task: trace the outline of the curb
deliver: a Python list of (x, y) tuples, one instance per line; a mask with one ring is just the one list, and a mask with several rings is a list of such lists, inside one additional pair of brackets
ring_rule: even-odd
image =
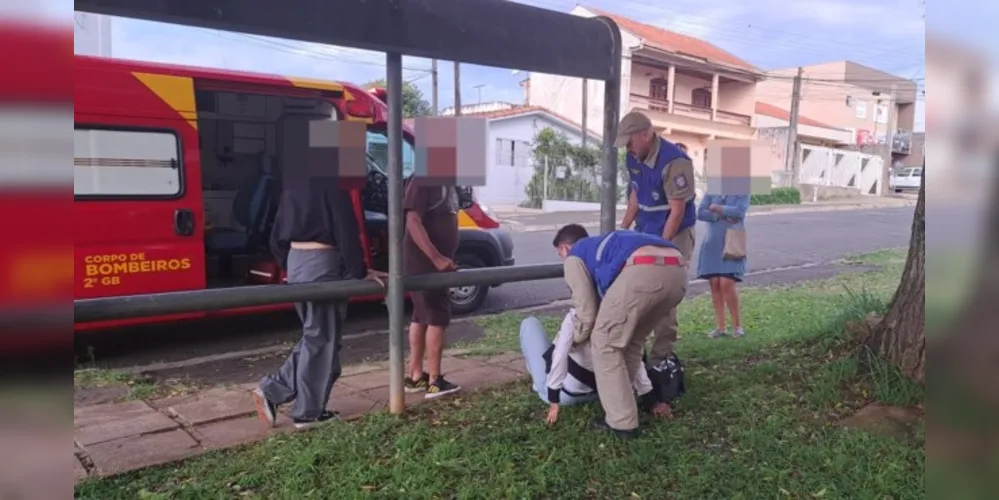
[[(810, 207), (799, 205), (794, 208), (776, 208), (759, 212), (750, 212), (746, 217), (757, 217), (771, 215), (779, 215), (795, 213), (815, 213), (824, 212), (865, 210), (885, 208), (894, 208), (915, 206), (915, 201), (907, 201), (891, 205), (871, 203), (835, 205)], [(502, 221), (503, 226), (513, 232), (528, 232), (555, 231), (568, 222), (537, 225), (528, 225), (515, 221)], [(599, 228), (599, 220), (579, 223), (586, 228)]]

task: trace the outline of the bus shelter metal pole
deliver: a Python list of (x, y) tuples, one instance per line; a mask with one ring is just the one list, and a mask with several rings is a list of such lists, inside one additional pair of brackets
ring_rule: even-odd
[(618, 154), (617, 149), (614, 145), (620, 114), (622, 45), (620, 31), (612, 27), (611, 31), (614, 42), (611, 79), (605, 80), (603, 148), (603, 156), (600, 227), (601, 233), (607, 233), (615, 230), (617, 225), (616, 210), (618, 199), (617, 181), (618, 177)]
[(403, 199), (404, 193), (402, 159), (402, 124), (403, 120), (402, 91), (403, 84), (402, 73), (402, 57), (400, 53), (391, 52), (386, 55), (388, 105), (388, 189), (389, 271), (387, 297), (389, 320), (390, 395), (389, 402), (390, 414), (400, 414), (405, 410), (404, 387), (404, 356), (403, 352), (404, 324), (403, 241), (404, 236)]

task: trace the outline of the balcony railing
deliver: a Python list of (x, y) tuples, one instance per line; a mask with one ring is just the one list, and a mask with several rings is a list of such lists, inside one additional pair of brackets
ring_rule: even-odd
[(711, 120), (712, 113), (710, 108), (706, 108), (686, 103), (674, 102), (674, 114), (682, 115), (700, 119)]
[(891, 145), (891, 149), (892, 153), (903, 154), (910, 154), (912, 145), (912, 131), (900, 129), (893, 134)]
[(630, 96), (632, 101), (636, 101), (651, 111), (657, 111), (667, 113), (669, 112), (669, 101), (667, 100), (639, 94), (631, 93)]
[(720, 110), (717, 110), (716, 114), (718, 121), (729, 122), (738, 125), (751, 126), (752, 120), (752, 116), (737, 113)]
[[(687, 103), (673, 102), (673, 114), (711, 121), (712, 117), (711, 109)], [(630, 93), (631, 100), (652, 111), (656, 111), (669, 113), (669, 101), (664, 99), (657, 98), (635, 93)], [(750, 126), (752, 121), (751, 116), (721, 110), (717, 110), (715, 121), (721, 123), (744, 126)]]

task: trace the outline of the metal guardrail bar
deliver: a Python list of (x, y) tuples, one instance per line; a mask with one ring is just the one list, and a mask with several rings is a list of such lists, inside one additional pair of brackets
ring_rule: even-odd
[[(77, 323), (204, 311), (213, 311), (236, 308), (308, 301), (345, 300), (351, 297), (383, 294), (386, 290), (375, 282), (363, 280), (299, 284), (250, 286), (245, 287), (150, 294), (74, 300), (74, 319)], [(406, 291), (435, 289), (471, 285), (492, 285), (514, 282), (557, 278), (562, 277), (562, 264), (544, 264), (464, 270), (454, 272), (403, 276), (403, 286)]]

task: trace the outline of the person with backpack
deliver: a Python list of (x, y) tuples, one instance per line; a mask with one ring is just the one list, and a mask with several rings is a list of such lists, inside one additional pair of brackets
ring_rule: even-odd
[(688, 282), (686, 260), (673, 243), (658, 236), (626, 230), (619, 230), (591, 238), (584, 227), (570, 223), (558, 230), (552, 243), (564, 263), (564, 278), (570, 290), (575, 310), (573, 325), (573, 344), (591, 342), (594, 375), (605, 417), (593, 422), (593, 428), (610, 431), (622, 438), (637, 437), (639, 424), (637, 404), (632, 396), (632, 380), (643, 363), (644, 343), (653, 329), (658, 330), (668, 318), (662, 312), (675, 309), (685, 295)]

